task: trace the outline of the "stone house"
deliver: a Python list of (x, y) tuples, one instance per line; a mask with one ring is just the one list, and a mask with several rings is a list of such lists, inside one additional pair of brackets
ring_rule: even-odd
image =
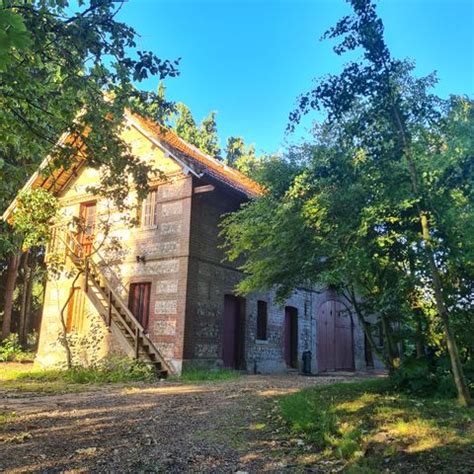
[[(219, 222), (223, 214), (237, 210), (242, 203), (259, 195), (262, 191), (258, 184), (148, 120), (127, 111), (122, 136), (136, 156), (153, 163), (166, 175), (166, 180), (151, 181), (149, 196), (139, 206), (139, 224), (130, 225), (108, 200), (91, 194), (89, 188), (99, 181), (99, 171), (88, 167), (85, 157), (69, 170), (59, 170), (47, 179), (40, 172), (33, 175), (25, 187), (50, 189), (58, 196), (64, 222), (81, 217), (82, 229), (73, 231), (70, 222), (57, 227), (48, 254), (60, 256), (65, 266), (58, 277), (49, 280), (46, 288), (37, 360), (42, 367), (55, 365), (65, 360), (65, 349), (60, 334), (68, 333), (74, 361), (87, 364), (112, 354), (126, 354), (151, 362), (161, 374), (178, 373), (186, 366), (227, 367), (258, 373), (283, 372), (302, 369), (302, 354), (311, 351), (312, 373), (339, 370), (363, 370), (374, 364), (365, 343), (362, 329), (347, 307), (332, 292), (300, 287), (281, 308), (273, 303), (271, 293), (255, 293), (244, 298), (234, 295), (234, 287), (243, 276), (236, 266), (225, 261), (219, 238)], [(15, 200), (3, 216), (8, 217), (15, 209)], [(129, 197), (130, 203), (138, 202), (133, 190)]]

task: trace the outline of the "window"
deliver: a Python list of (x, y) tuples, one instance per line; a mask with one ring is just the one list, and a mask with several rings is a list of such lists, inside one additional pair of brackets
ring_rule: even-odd
[(257, 303), (257, 340), (267, 340), (267, 324), (268, 320), (267, 309), (267, 302), (259, 300)]
[(153, 228), (157, 226), (157, 189), (155, 189), (150, 191), (142, 205), (142, 215), (141, 224), (142, 228)]

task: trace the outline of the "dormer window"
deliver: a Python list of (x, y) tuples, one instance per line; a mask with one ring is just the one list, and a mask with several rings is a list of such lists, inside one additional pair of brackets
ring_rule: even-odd
[(157, 227), (157, 210), (158, 206), (157, 199), (157, 189), (152, 189), (148, 194), (142, 205), (142, 210), (141, 227), (145, 229), (151, 229)]

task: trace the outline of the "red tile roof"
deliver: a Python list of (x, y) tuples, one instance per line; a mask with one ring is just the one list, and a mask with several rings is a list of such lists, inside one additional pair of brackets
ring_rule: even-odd
[(263, 187), (253, 180), (237, 170), (226, 165), (220, 161), (208, 155), (179, 137), (175, 132), (148, 119), (134, 114), (130, 115), (142, 126), (155, 135), (158, 140), (166, 147), (171, 148), (171, 152), (179, 158), (189, 162), (196, 167), (202, 172), (221, 182), (247, 195), (252, 196), (262, 195), (264, 191)]

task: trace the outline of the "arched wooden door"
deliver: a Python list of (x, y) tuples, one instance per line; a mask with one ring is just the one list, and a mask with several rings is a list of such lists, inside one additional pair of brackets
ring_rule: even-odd
[(317, 317), (317, 354), (318, 368), (319, 372), (342, 370), (354, 370), (353, 326), (351, 314), (344, 305), (338, 301), (334, 300), (329, 300), (320, 306)]

